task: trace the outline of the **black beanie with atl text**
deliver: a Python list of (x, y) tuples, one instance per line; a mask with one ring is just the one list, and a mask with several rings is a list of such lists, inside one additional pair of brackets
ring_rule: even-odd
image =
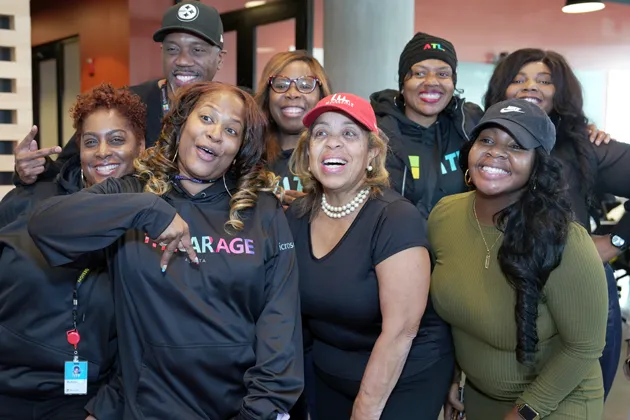
[(444, 39), (430, 35), (426, 33), (418, 32), (406, 45), (400, 56), (398, 74), (399, 72), (399, 90), (402, 90), (405, 78), (413, 65), (424, 60), (433, 59), (441, 60), (447, 63), (453, 70), (453, 82), (456, 83), (456, 74), (458, 61), (455, 49), (452, 43)]

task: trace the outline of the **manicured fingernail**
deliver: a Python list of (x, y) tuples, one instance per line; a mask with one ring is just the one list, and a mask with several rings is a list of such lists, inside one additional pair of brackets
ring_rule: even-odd
[(195, 259), (195, 263), (198, 264), (199, 264), (199, 259), (197, 256)]
[(166, 271), (167, 265), (163, 265), (162, 268), (161, 267), (163, 273)]

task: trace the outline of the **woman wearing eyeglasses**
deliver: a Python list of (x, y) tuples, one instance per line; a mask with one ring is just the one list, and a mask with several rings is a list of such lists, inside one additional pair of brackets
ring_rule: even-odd
[(288, 168), (288, 163), (303, 128), (302, 119), (306, 113), (312, 109), (320, 99), (331, 94), (330, 84), (327, 75), (319, 62), (304, 51), (294, 51), (278, 53), (271, 58), (265, 67), (258, 85), (258, 89), (255, 99), (268, 118), (270, 128), (267, 132), (265, 141), (267, 162), (270, 170), (281, 177), (281, 185), (285, 191), (285, 204), (290, 204), (302, 191), (302, 186), (297, 176), (293, 175)]

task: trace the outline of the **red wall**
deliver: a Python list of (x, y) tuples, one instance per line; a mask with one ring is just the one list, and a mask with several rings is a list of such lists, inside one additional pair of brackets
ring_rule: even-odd
[(523, 47), (536, 47), (555, 50), (566, 56), (574, 67), (582, 69), (593, 68), (599, 69), (630, 68), (630, 5), (606, 2), (606, 8), (601, 11), (583, 14), (566, 14), (560, 11), (566, 0), (538, 0), (516, 1), (494, 0), (439, 0), (439, 7), (429, 6), (424, 0), (417, 0), (415, 14), (416, 30), (427, 32), (449, 39), (456, 47), (460, 61), (483, 62), (488, 52), (512, 51)]
[[(604, 11), (579, 15), (568, 15), (560, 12), (565, 0), (532, 0), (524, 1), (486, 0), (440, 0), (439, 7), (425, 0), (416, 0), (416, 31), (424, 31), (447, 38), (455, 44), (461, 62), (485, 62), (488, 53), (498, 53), (524, 47), (540, 47), (556, 50), (566, 56), (574, 67), (581, 69), (630, 69), (630, 6), (607, 2)], [(32, 44), (36, 45), (79, 34), (82, 65), (82, 91), (106, 80), (117, 85), (136, 84), (152, 78), (162, 77), (160, 46), (152, 41), (152, 34), (160, 26), (162, 14), (172, 4), (172, 0), (68, 0), (53, 2), (42, 0), (32, 0)], [(258, 28), (258, 47), (264, 49), (258, 56), (258, 74), (273, 52), (286, 50), (293, 43), (294, 31), (292, 21)], [(225, 35), (225, 47), (228, 52), (224, 66), (215, 79), (234, 83), (236, 68), (236, 45), (234, 33)], [(323, 48), (323, 0), (315, 0), (315, 48)], [(246, 0), (202, 0), (223, 12), (242, 8)], [(93, 77), (88, 75), (85, 60), (90, 57), (94, 59), (96, 72)], [(366, 54), (371, 49), (366, 44)]]
[[(66, 0), (51, 2), (33, 1), (31, 7), (31, 24), (32, 46), (38, 45), (73, 36), (79, 35), (81, 63), (81, 90), (85, 91), (103, 82), (109, 82), (117, 86), (127, 85), (129, 81), (129, 23), (128, 0)], [(87, 58), (93, 58), (95, 69), (94, 77), (89, 75), (86, 62)]]

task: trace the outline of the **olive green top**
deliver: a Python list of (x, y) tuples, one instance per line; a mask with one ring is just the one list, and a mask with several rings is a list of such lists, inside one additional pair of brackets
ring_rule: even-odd
[[(457, 362), (475, 388), (490, 398), (500, 401), (526, 402), (544, 417), (552, 413), (565, 398), (589, 400), (603, 397), (601, 370), (598, 361), (604, 348), (608, 306), (605, 272), (594, 243), (585, 229), (576, 223), (571, 223), (561, 264), (552, 272), (543, 291), (544, 297), (539, 304), (537, 328), (539, 340), (537, 348), (535, 367), (529, 368), (519, 363), (516, 358), (517, 330), (515, 315), (516, 292), (510, 285), (501, 271), (497, 258), (502, 239), (492, 248), (488, 269), (484, 268), (487, 252), (472, 210), (474, 191), (443, 198), (431, 212), (428, 226), (430, 242), (435, 261), (431, 282), (431, 295), (438, 314), (451, 325)], [(495, 227), (481, 225), (489, 248), (501, 234)]]

